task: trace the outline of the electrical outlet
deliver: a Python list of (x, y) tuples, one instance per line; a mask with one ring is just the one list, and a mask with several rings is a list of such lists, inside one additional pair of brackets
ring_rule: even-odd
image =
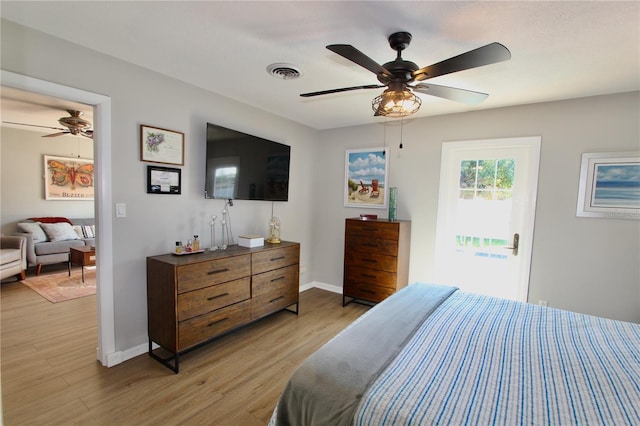
[(548, 306), (548, 302), (545, 300), (539, 300), (539, 306), (543, 306), (546, 307)]

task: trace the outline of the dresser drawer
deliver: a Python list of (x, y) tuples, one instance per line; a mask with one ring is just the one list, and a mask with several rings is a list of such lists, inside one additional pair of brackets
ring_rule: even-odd
[(252, 287), (252, 295), (251, 304), (252, 318), (257, 318), (282, 309), (293, 304), (297, 303), (299, 294), (299, 269), (298, 264), (253, 276)]
[(195, 345), (250, 321), (250, 301), (246, 300), (215, 311), (180, 322), (178, 326), (179, 332), (179, 344), (178, 350), (181, 351)]
[(252, 274), (259, 274), (268, 271), (299, 263), (299, 245), (284, 247), (279, 249), (267, 250), (252, 254)]
[(245, 255), (237, 256), (180, 266), (177, 269), (177, 279), (178, 293), (182, 293), (246, 277), (251, 276), (251, 255)]
[(352, 250), (347, 250), (345, 253), (345, 264), (350, 266), (392, 272), (397, 272), (397, 257), (378, 254), (373, 252), (364, 252)]
[(345, 296), (375, 302), (380, 302), (395, 293), (395, 288), (384, 287), (367, 283), (349, 282), (348, 285), (345, 281), (345, 287), (343, 290)]
[(250, 298), (251, 294), (250, 285), (251, 280), (249, 276), (238, 280), (232, 281), (184, 293), (178, 295), (178, 321), (182, 321)]
[(347, 252), (356, 251), (363, 253), (373, 253), (392, 256), (396, 256), (398, 253), (398, 240), (390, 240), (371, 237), (366, 237), (350, 238), (348, 235), (344, 245)]
[(397, 222), (371, 221), (363, 220), (346, 220), (346, 233), (351, 237), (367, 237), (387, 239), (397, 241), (399, 237), (399, 223)]
[(344, 276), (345, 283), (359, 283), (363, 285), (375, 285), (383, 287), (387, 287), (395, 289), (397, 285), (397, 277), (396, 273), (378, 270), (356, 267), (348, 265), (350, 266), (345, 267), (345, 278)]

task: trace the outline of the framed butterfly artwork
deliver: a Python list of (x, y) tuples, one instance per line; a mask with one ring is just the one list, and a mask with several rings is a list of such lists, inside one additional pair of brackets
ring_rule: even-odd
[(84, 201), (94, 200), (94, 163), (92, 159), (84, 159), (44, 155), (45, 200), (61, 200)]

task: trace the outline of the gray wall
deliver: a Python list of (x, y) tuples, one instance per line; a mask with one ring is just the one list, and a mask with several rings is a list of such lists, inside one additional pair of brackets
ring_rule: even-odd
[[(105, 95), (111, 97), (112, 137), (111, 144), (112, 166), (111, 180), (105, 185), (111, 185), (114, 203), (126, 203), (127, 218), (113, 218), (114, 301), (116, 350), (122, 351), (144, 344), (147, 340), (146, 307), (146, 256), (169, 252), (177, 240), (185, 240), (197, 233), (201, 236), (203, 247), (210, 244), (208, 221), (213, 214), (219, 215), (224, 205), (223, 200), (204, 200), (205, 140), (206, 122), (209, 121), (287, 144), (292, 146), (290, 199), (289, 203), (275, 203), (274, 212), (282, 221), (282, 239), (301, 242), (301, 283), (310, 282), (313, 217), (313, 196), (309, 190), (309, 178), (313, 168), (318, 136), (315, 131), (290, 121), (150, 71), (6, 21), (1, 22), (1, 63), (4, 70)], [(149, 125), (185, 132), (185, 164), (182, 168), (182, 195), (146, 194), (146, 164), (140, 161), (139, 124)], [(232, 229), (235, 236), (250, 233), (266, 234), (272, 203), (252, 201), (237, 201), (230, 210)]]
[[(209, 121), (292, 145), (290, 202), (275, 204), (275, 213), (282, 221), (282, 238), (302, 242), (301, 284), (316, 282), (341, 287), (344, 219), (362, 212), (343, 206), (344, 150), (348, 148), (378, 147), (383, 143), (383, 126), (373, 125), (318, 132), (287, 120), (181, 82), (3, 20), (2, 25), (2, 66), (5, 70), (109, 96), (112, 102), (112, 179), (113, 203), (127, 203), (127, 218), (113, 218), (114, 289), (116, 350), (124, 350), (146, 343), (146, 320), (145, 257), (169, 251), (173, 242), (199, 233), (205, 246), (209, 243), (207, 223), (212, 214), (218, 214), (223, 206), (221, 200), (203, 200), (205, 123)], [(387, 132), (387, 142), (391, 146), (390, 185), (400, 187), (399, 217), (413, 219), (410, 281), (429, 281), (432, 277), (441, 142), (455, 140), (530, 135), (542, 135), (542, 155), (530, 300), (547, 299), (550, 305), (616, 318), (640, 322), (639, 221), (575, 218), (580, 158), (581, 152), (627, 150), (638, 147), (638, 93), (634, 93), (421, 119), (407, 122), (404, 131), (404, 150), (398, 150), (399, 131), (395, 124)], [(183, 194), (175, 196), (146, 194), (146, 164), (139, 160), (139, 124), (146, 124), (185, 132), (185, 163), (183, 169)], [(231, 209), (233, 234), (254, 233), (265, 234), (272, 204), (239, 200)]]
[[(546, 299), (550, 306), (640, 323), (640, 220), (577, 218), (576, 213), (581, 157), (582, 152), (628, 151), (640, 149), (640, 92), (628, 93), (457, 114), (406, 121), (403, 132), (404, 149), (398, 149), (400, 135), (397, 123), (387, 129), (387, 143), (391, 149), (389, 185), (399, 187), (398, 218), (412, 220), (410, 282), (433, 280), (433, 264), (442, 141), (466, 140), (525, 136), (542, 136), (538, 194), (529, 299), (532, 304)], [(364, 210), (343, 207), (344, 148), (366, 148), (383, 146), (384, 127), (374, 125), (324, 131), (321, 135), (322, 151), (317, 154), (323, 166), (314, 179), (329, 191), (319, 216), (314, 240), (316, 281), (332, 284), (342, 282), (342, 258), (333, 248), (343, 243), (344, 218), (358, 216)], [(381, 217), (387, 217), (387, 211), (373, 210)]]
[(1, 233), (9, 235), (16, 231), (16, 223), (30, 217), (57, 216), (75, 218), (94, 217), (94, 203), (90, 201), (71, 201), (45, 200), (44, 189), (44, 155), (89, 159), (93, 159), (93, 144), (91, 140), (83, 137), (65, 136), (54, 138), (42, 138), (43, 133), (13, 128), (2, 127), (0, 135), (0, 203)]

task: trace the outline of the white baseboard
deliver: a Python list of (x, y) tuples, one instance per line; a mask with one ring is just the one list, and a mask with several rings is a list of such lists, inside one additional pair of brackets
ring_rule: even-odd
[[(106, 359), (106, 367), (112, 367), (128, 360), (147, 353), (148, 351), (148, 343), (145, 343), (125, 350), (107, 354)], [(299, 292), (303, 292), (313, 288), (317, 288), (335, 293), (342, 294), (342, 287), (330, 284), (315, 281), (301, 286)], [(153, 343), (153, 350), (159, 347), (157, 344)]]
[[(148, 351), (148, 343), (145, 343), (125, 350), (112, 353), (107, 355), (107, 363), (106, 367), (111, 367), (119, 364), (128, 360), (147, 353)], [(156, 349), (160, 346), (154, 343), (152, 345), (152, 349)]]
[(317, 288), (335, 293), (342, 294), (342, 288), (343, 287), (330, 284), (315, 281), (313, 282), (301, 287), (301, 293), (303, 290), (304, 292), (303, 287), (309, 287), (304, 289), (306, 290), (312, 288)]

